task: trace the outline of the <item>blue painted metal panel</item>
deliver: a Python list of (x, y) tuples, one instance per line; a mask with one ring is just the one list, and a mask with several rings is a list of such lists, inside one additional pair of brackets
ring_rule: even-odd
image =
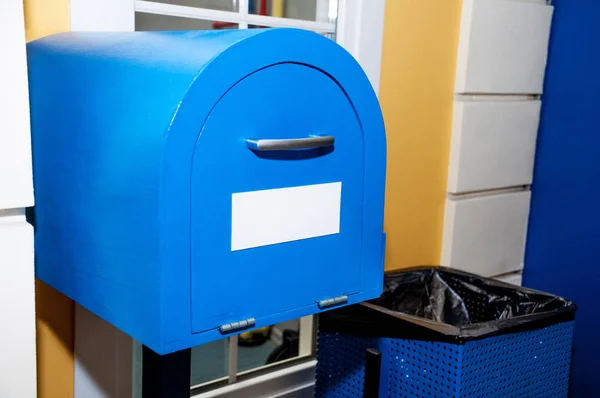
[[(216, 325), (249, 318), (261, 318), (266, 315), (304, 306), (316, 307), (316, 301), (360, 292), (362, 237), (364, 156), (361, 127), (345, 94), (335, 81), (320, 71), (300, 65), (287, 63), (267, 68), (253, 74), (236, 84), (215, 106), (201, 132), (193, 162), (192, 179), (192, 266), (193, 327), (195, 331), (208, 330)], [(231, 192), (243, 192), (340, 182), (342, 186), (340, 234), (259, 247), (249, 250), (231, 251)], [(244, 143), (249, 136), (264, 139), (292, 139), (309, 136), (313, 134), (324, 134), (335, 136), (335, 148), (297, 152), (285, 151), (274, 155), (258, 154), (248, 149)], [(224, 264), (215, 268), (213, 276), (208, 280), (203, 264)], [(220, 297), (217, 303), (211, 302), (208, 309), (206, 305), (208, 297)], [(263, 294), (256, 294), (257, 287), (267, 287)], [(255, 106), (239, 107), (250, 99)], [(297, 286), (294, 295), (288, 295), (291, 286)], [(297, 285), (298, 280), (311, 281), (305, 285)], [(230, 117), (233, 108), (237, 117)]]
[(536, 155), (529, 226), (525, 259), (524, 286), (551, 292), (573, 300), (579, 306), (574, 343), (572, 397), (600, 397), (600, 385), (597, 380), (597, 371), (600, 367), (600, 342), (596, 333), (600, 316), (598, 301), (598, 287), (600, 283), (600, 235), (599, 231), (600, 219), (600, 164), (598, 153), (600, 138), (598, 123), (600, 82), (600, 53), (598, 49), (598, 38), (600, 34), (600, 2), (593, 0), (552, 0), (555, 10), (550, 41), (548, 65), (546, 74)]
[[(246, 300), (245, 313), (254, 315), (258, 327), (318, 312), (317, 300), (347, 293), (351, 304), (378, 296), (382, 287), (384, 237), (382, 233), (385, 172), (385, 133), (378, 101), (362, 69), (349, 54), (331, 41), (313, 33), (290, 29), (251, 30), (208, 32), (65, 33), (34, 41), (28, 45), (36, 206), (36, 276), (161, 354), (222, 338), (216, 326), (202, 324), (217, 301), (231, 307), (230, 316), (212, 318), (216, 323), (233, 321), (234, 304)], [(230, 237), (231, 219), (224, 202), (206, 213), (211, 203), (235, 192), (342, 180), (342, 227), (340, 235), (241, 251), (235, 255), (219, 246), (205, 244), (211, 236)], [(265, 138), (301, 136), (334, 127), (337, 132), (335, 150), (323, 156), (291, 160), (251, 158), (243, 138), (238, 128), (272, 121)], [(245, 288), (249, 275), (254, 275), (252, 288)], [(277, 274), (266, 275), (268, 269), (281, 269)], [(258, 175), (238, 174), (241, 169)], [(202, 211), (208, 218), (196, 218)]]

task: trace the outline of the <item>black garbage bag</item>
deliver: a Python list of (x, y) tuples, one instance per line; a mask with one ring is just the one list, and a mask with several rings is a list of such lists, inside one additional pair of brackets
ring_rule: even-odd
[(556, 323), (573, 319), (576, 307), (572, 301), (556, 296), (445, 267), (420, 267), (386, 274), (384, 280), (384, 291), (380, 298), (357, 305), (342, 308), (320, 315), (319, 330), (333, 332), (343, 332), (364, 335), (397, 338), (461, 342), (507, 333), (539, 328)]

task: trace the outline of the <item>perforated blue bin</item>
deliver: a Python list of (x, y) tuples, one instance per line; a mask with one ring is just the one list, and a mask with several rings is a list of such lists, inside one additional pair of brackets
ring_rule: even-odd
[[(325, 398), (352, 397), (424, 397), (428, 398), (463, 397), (568, 397), (568, 392), (574, 322), (574, 307), (558, 316), (548, 318), (532, 317), (529, 322), (521, 322), (517, 332), (490, 331), (491, 337), (468, 339), (453, 339), (431, 330), (418, 320), (411, 324), (405, 320), (400, 321), (406, 326), (386, 331), (395, 337), (378, 337), (385, 313), (374, 314), (373, 323), (366, 323), (365, 313), (374, 307), (368, 303), (369, 308), (359, 305), (343, 310), (345, 319), (354, 311), (359, 324), (348, 328), (348, 322), (336, 320), (335, 312), (324, 315), (318, 337), (318, 354), (316, 397)], [(404, 333), (411, 338), (397, 338)], [(423, 338), (412, 338), (420, 334)]]

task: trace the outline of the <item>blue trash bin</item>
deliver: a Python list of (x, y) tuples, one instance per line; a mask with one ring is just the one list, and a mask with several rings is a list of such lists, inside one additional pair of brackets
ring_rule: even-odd
[(417, 270), (386, 275), (385, 289), (381, 298), (372, 302), (329, 312), (320, 316), (316, 396), (325, 398), (354, 397), (568, 397), (575, 306), (570, 300), (445, 268), (422, 268)]

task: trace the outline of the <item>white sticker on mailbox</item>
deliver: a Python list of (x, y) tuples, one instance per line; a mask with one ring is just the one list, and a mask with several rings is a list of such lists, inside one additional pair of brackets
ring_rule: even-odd
[(328, 235), (337, 234), (340, 230), (341, 182), (285, 188), (237, 193), (232, 194), (232, 223), (231, 250), (234, 251)]

